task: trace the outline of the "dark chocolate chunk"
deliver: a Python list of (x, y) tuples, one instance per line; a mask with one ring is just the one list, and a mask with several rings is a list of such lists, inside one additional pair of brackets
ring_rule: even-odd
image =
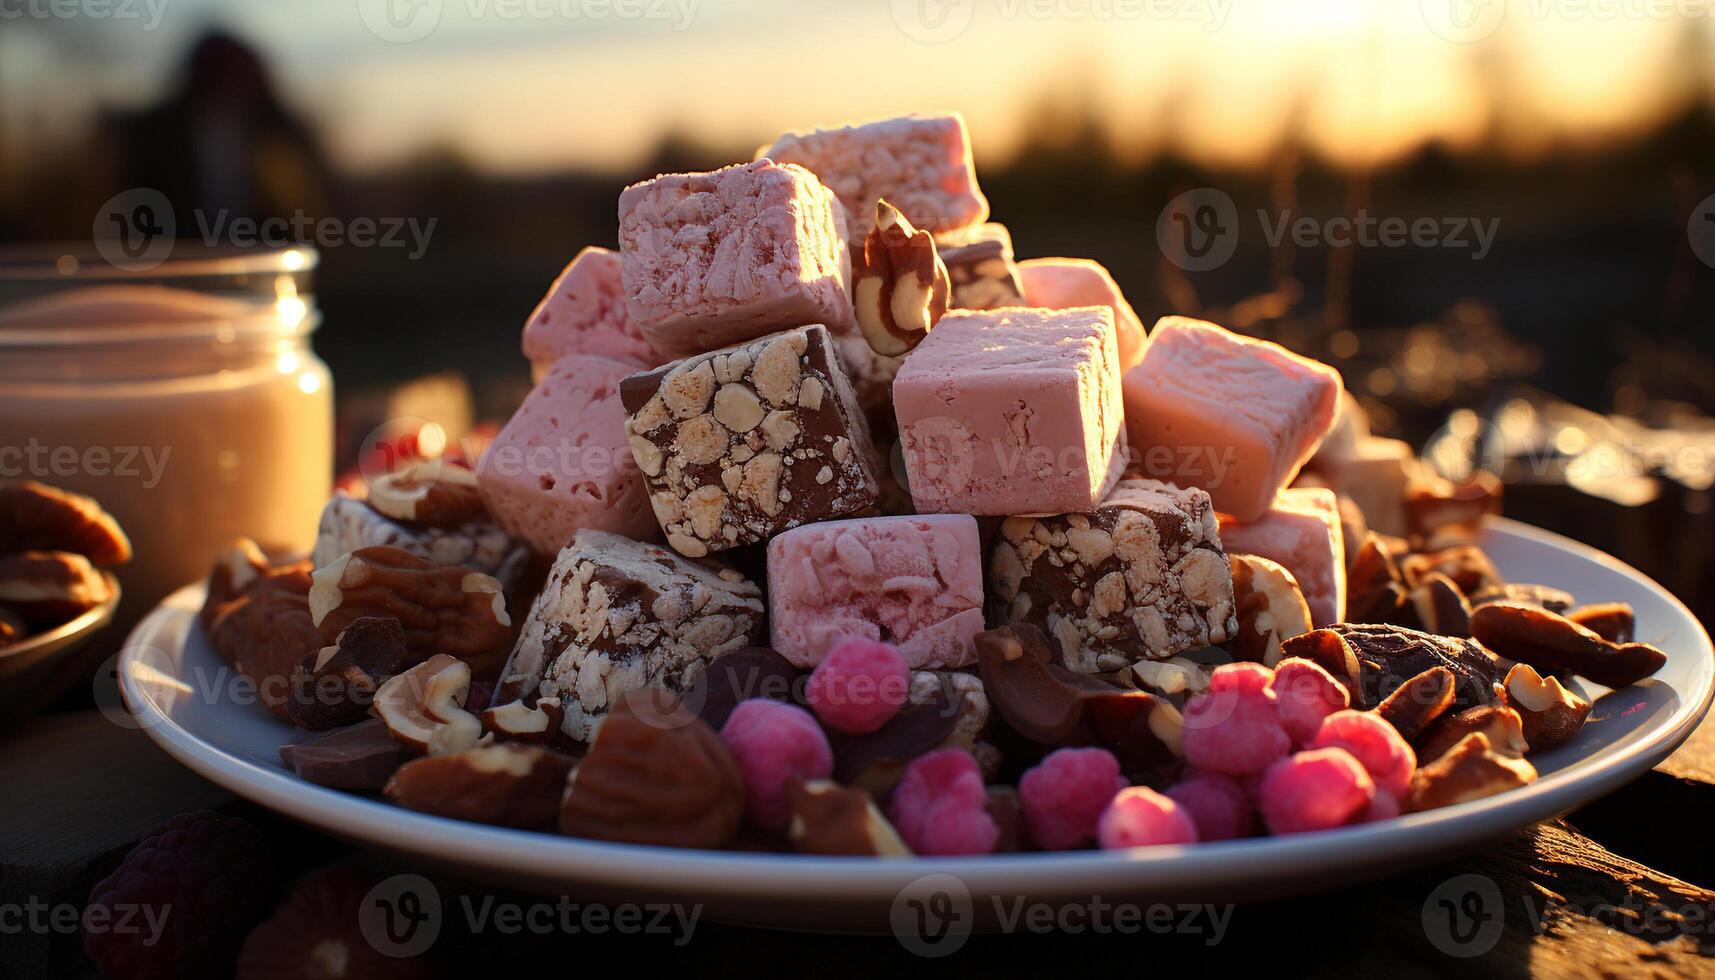
[(279, 750), (283, 764), (309, 782), (330, 788), (359, 791), (379, 791), (406, 760), (406, 749), (390, 735), (385, 723), (376, 717), (345, 728), (336, 729), (302, 742), (282, 745)]

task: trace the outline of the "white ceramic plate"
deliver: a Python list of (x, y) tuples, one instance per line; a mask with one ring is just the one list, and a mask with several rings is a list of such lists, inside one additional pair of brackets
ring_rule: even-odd
[(1495, 520), (1481, 543), (1508, 579), (1557, 585), (1584, 601), (1627, 601), (1637, 610), (1639, 638), (1663, 648), (1669, 659), (1654, 679), (1602, 698), (1575, 743), (1532, 757), (1543, 777), (1526, 788), (1462, 805), (1353, 828), (1294, 836), (1104, 853), (1032, 854), (904, 861), (675, 850), (607, 844), (476, 825), (410, 812), (379, 801), (308, 785), (280, 765), (276, 747), (302, 733), (237, 695), (243, 690), (194, 625), (202, 589), (190, 586), (172, 596), (133, 631), (118, 669), (126, 704), (154, 739), (184, 765), (241, 796), (339, 837), (488, 880), (587, 899), (701, 902), (718, 919), (793, 927), (885, 929), (903, 889), (946, 886), (967, 889), (979, 923), (999, 900), (1072, 901), (1098, 895), (1109, 901), (1238, 902), (1321, 890), (1387, 874), (1465, 850), (1605, 794), (1660, 762), (1689, 735), (1710, 705), (1715, 659), (1708, 636), (1685, 607), (1643, 574), (1585, 546), (1516, 522)]

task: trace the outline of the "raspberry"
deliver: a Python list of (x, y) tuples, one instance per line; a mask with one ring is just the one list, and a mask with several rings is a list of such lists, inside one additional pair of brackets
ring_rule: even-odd
[(854, 637), (842, 641), (817, 665), (808, 682), (807, 699), (812, 711), (829, 727), (848, 734), (867, 734), (877, 730), (894, 717), (907, 702), (910, 683), (910, 672), (904, 656), (892, 645)]
[(739, 703), (720, 732), (737, 765), (745, 786), (747, 818), (758, 828), (776, 832), (784, 829), (788, 819), (786, 785), (794, 777), (809, 780), (829, 778), (833, 769), (833, 755), (825, 735), (810, 713), (796, 706), (761, 698), (753, 698)]
[(1231, 777), (1211, 772), (1195, 772), (1168, 790), (1166, 795), (1177, 803), (1193, 820), (1199, 841), (1211, 841), (1249, 837), (1256, 833), (1256, 818), (1255, 809), (1244, 787)]
[[(273, 887), (265, 842), (260, 832), (246, 821), (208, 811), (196, 811), (174, 817), (150, 830), (113, 873), (93, 887), (84, 915), (84, 950), (107, 975), (122, 980), (189, 980), (229, 976), (241, 939), (269, 908)], [(133, 923), (133, 928), (119, 929), (121, 923)]]
[(1102, 849), (1117, 849), (1141, 846), (1196, 843), (1199, 839), (1194, 822), (1184, 809), (1172, 799), (1146, 787), (1127, 787), (1116, 794), (1098, 821), (1098, 839)]
[(380, 951), (364, 936), (361, 925), (362, 902), (381, 879), (344, 866), (317, 870), (302, 880), (278, 907), (272, 916), (255, 928), (244, 941), (238, 957), (235, 980), (321, 980), (325, 978), (349, 977), (370, 980), (415, 980), (431, 975), (425, 960), (418, 958), (399, 958)]
[(1018, 790), (1027, 828), (1034, 843), (1043, 850), (1066, 850), (1090, 845), (1096, 839), (1096, 823), (1116, 794), (1127, 786), (1116, 757), (1108, 750), (1097, 748), (1065, 748), (1052, 752), (1019, 779)]
[(1195, 768), (1239, 777), (1260, 773), (1291, 750), (1291, 743), (1276, 709), (1276, 695), (1269, 687), (1273, 672), (1255, 663), (1235, 663), (1218, 666), (1211, 676), (1209, 690), (1188, 700), (1183, 716), (1182, 746), (1186, 760)]
[(898, 832), (915, 853), (926, 856), (946, 856), (991, 853), (999, 837), (999, 828), (987, 809), (988, 800), (979, 763), (966, 750), (949, 748), (926, 753), (909, 763), (892, 795), (888, 814)]
[(1270, 832), (1278, 835), (1335, 828), (1355, 822), (1363, 816), (1375, 795), (1374, 783), (1356, 759), (1343, 748), (1320, 748), (1300, 752), (1277, 761), (1268, 768), (1261, 785), (1259, 807)]
[(1374, 713), (1355, 710), (1343, 710), (1327, 716), (1310, 744), (1312, 748), (1338, 747), (1346, 750), (1364, 767), (1379, 790), (1401, 800), (1408, 792), (1416, 763), (1415, 752), (1392, 725)]
[(1377, 792), (1363, 815), (1359, 818), (1358, 823), (1366, 823), (1389, 819), (1399, 816), (1402, 811), (1402, 805), (1399, 799), (1385, 792)]
[(1300, 658), (1288, 658), (1277, 664), (1271, 688), (1277, 696), (1277, 708), (1282, 724), (1295, 747), (1302, 747), (1312, 740), (1325, 717), (1349, 706), (1349, 693), (1325, 669), (1311, 661)]

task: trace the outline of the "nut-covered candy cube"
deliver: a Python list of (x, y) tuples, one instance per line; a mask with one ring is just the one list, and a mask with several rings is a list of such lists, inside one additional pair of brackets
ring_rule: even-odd
[(1220, 535), (1229, 553), (1260, 556), (1284, 566), (1296, 580), (1311, 611), (1313, 625), (1320, 628), (1345, 620), (1346, 586), (1345, 546), (1337, 499), (1333, 492), (1322, 488), (1289, 488), (1280, 492), (1270, 509), (1257, 519), (1243, 523), (1222, 514)]
[(1178, 653), (1226, 641), (1237, 629), (1231, 571), (1208, 494), (1136, 477), (1124, 479), (1101, 505), (1087, 512), (1039, 518), (1013, 517), (1004, 522), (989, 565), (989, 588), (996, 617), (1005, 622), (1034, 624), (1057, 644), (1059, 656), (1068, 668), (1084, 673), (1118, 670), (1138, 660), (1163, 660)]
[(640, 472), (626, 443), (624, 413), (617, 388), (635, 366), (597, 355), (570, 355), (556, 362), (511, 418), (482, 457), (477, 471), (480, 490), (492, 513), (508, 531), (544, 555), (557, 554), (579, 529), (592, 528), (636, 538), (653, 538), (657, 533)]
[(532, 696), (561, 698), (563, 710), (562, 730), (574, 739), (587, 740), (596, 723), (621, 696), (650, 684), (680, 692), (699, 675), (706, 663), (730, 651), (756, 644), (760, 638), (764, 608), (759, 587), (731, 569), (688, 561), (668, 549), (585, 528), (559, 555), (530, 611), (493, 696), (493, 704), (504, 704)]
[(1088, 511), (1100, 502), (1123, 468), (1123, 418), (1112, 311), (1091, 307), (1057, 312), (1012, 307), (989, 311), (954, 311), (947, 314), (901, 365), (892, 390), (910, 491), (918, 512), (1007, 515)]
[(439, 565), (460, 565), (495, 577), (508, 590), (517, 585), (530, 559), (529, 546), (513, 538), (486, 513), (451, 527), (402, 522), (381, 513), (368, 501), (336, 492), (322, 511), (311, 562), (317, 567), (328, 565), (344, 554), (371, 546), (392, 546)]
[(1107, 306), (1113, 311), (1121, 372), (1127, 371), (1141, 361), (1146, 343), (1145, 328), (1108, 270), (1099, 263), (1088, 259), (1054, 257), (1032, 259), (1019, 263), (1017, 270), (1024, 292), (1024, 306), (1057, 310), (1085, 306)]
[(839, 333), (852, 327), (846, 218), (834, 194), (804, 168), (760, 160), (711, 172), (663, 175), (625, 188), (619, 199), (619, 234), (623, 282), (629, 314), (656, 350), (669, 357), (695, 354), (805, 323), (823, 323)]
[(1216, 325), (1181, 317), (1164, 317), (1156, 324), (1140, 362), (1124, 373), (1125, 416), (1133, 452), (1147, 458), (1150, 453), (1170, 452), (1179, 462), (1173, 482), (1208, 489), (1217, 509), (1247, 522), (1265, 515), (1277, 491), (1288, 485), (1333, 427), (1342, 384), (1338, 372), (1324, 364), (1292, 354), (1277, 345), (1242, 337)]
[(968, 133), (960, 113), (913, 115), (849, 126), (782, 135), (773, 145), (760, 151), (757, 157), (800, 165), (815, 174), (836, 194), (850, 216), (849, 241), (860, 244), (871, 228), (876, 200), (883, 197), (902, 211), (913, 225), (939, 235), (985, 221), (990, 208), (977, 183)]
[(1027, 305), (1019, 267), (1014, 261), (1013, 245), (1008, 229), (997, 221), (987, 223), (937, 238), (940, 257), (948, 270), (951, 286), (950, 307), (966, 309), (993, 309), (1001, 307)]
[(860, 637), (896, 645), (912, 669), (963, 667), (975, 661), (974, 636), (984, 628), (979, 534), (975, 519), (965, 514), (863, 518), (806, 525), (776, 536), (767, 547), (773, 648), (799, 667), (814, 667), (845, 637)]
[(743, 345), (699, 355), (626, 378), (620, 385), (630, 451), (643, 474), (655, 515), (672, 547), (690, 557), (761, 541), (787, 528), (856, 512), (876, 503), (879, 462), (864, 418), (825, 327), (812, 324)]
[(559, 275), (529, 317), (522, 331), (522, 350), (532, 365), (534, 379), (539, 380), (557, 360), (571, 353), (605, 355), (646, 369), (664, 360), (643, 335), (627, 311), (621, 273), (621, 259), (617, 252), (592, 245), (581, 250)]

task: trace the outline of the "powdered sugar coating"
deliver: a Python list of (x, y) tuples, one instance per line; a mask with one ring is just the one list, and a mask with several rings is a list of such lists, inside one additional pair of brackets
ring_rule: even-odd
[(1121, 373), (1141, 362), (1147, 340), (1145, 328), (1108, 270), (1091, 259), (1052, 257), (1023, 260), (1017, 267), (1025, 296), (1024, 305), (1055, 310), (1086, 306), (1108, 306), (1115, 317), (1117, 348)]
[(521, 338), (522, 351), (531, 362), (535, 379), (539, 380), (556, 361), (565, 356), (577, 353), (603, 355), (647, 369), (665, 360), (645, 338), (627, 311), (622, 281), (620, 255), (615, 251), (590, 245), (577, 253), (555, 280), (526, 321)]
[(1096, 841), (1098, 820), (1116, 794), (1127, 785), (1118, 760), (1110, 751), (1098, 748), (1062, 748), (1051, 753), (1038, 764), (1025, 772), (1019, 780), (1018, 791), (1027, 827), (1035, 844), (1045, 850), (1066, 850), (1089, 845)]
[(940, 749), (918, 757), (908, 765), (892, 795), (887, 814), (913, 853), (925, 856), (946, 856), (990, 853), (999, 839), (999, 828), (987, 809), (987, 796), (980, 766), (971, 754), (961, 749)]
[(834, 765), (831, 747), (815, 719), (801, 707), (764, 699), (749, 699), (736, 706), (720, 733), (735, 761), (745, 785), (747, 819), (760, 830), (777, 831), (784, 829), (788, 821), (787, 784), (794, 779), (809, 781), (829, 778)]
[(1321, 487), (1294, 487), (1281, 490), (1266, 511), (1252, 522), (1240, 522), (1223, 514), (1220, 533), (1229, 553), (1256, 555), (1278, 563), (1293, 574), (1312, 613), (1312, 624), (1319, 629), (1345, 620), (1346, 574), (1344, 532), (1335, 493)]

